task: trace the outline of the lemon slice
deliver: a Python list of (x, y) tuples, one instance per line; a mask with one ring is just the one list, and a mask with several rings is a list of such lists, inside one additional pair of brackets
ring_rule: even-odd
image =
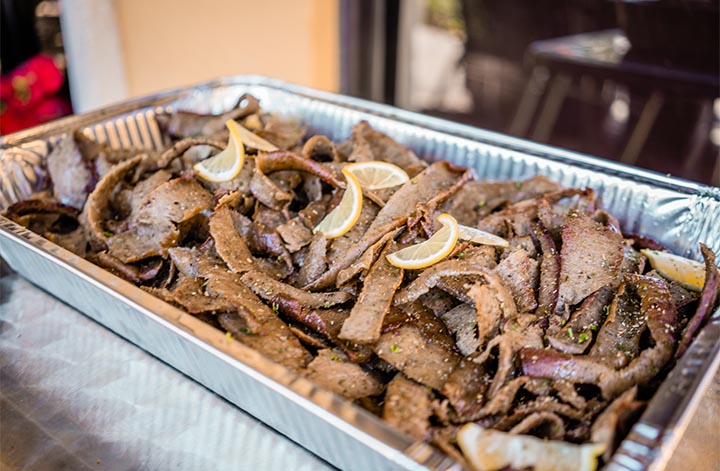
[(315, 228), (313, 232), (320, 232), (324, 234), (327, 239), (334, 239), (340, 237), (346, 233), (354, 226), (361, 214), (363, 197), (361, 187), (356, 177), (344, 168), (342, 172), (346, 179), (347, 187), (339, 204), (328, 214), (323, 219)]
[(229, 120), (224, 122), (230, 133), (227, 147), (217, 154), (194, 165), (194, 169), (198, 176), (207, 181), (214, 182), (225, 182), (231, 180), (237, 176), (242, 168), (245, 158), (244, 144), (241, 136), (240, 125), (233, 120)]
[(246, 147), (266, 152), (273, 152), (280, 150), (275, 145), (264, 139), (254, 133), (236, 122), (237, 127), (237, 131), (243, 142)]
[(387, 188), (403, 184), (409, 181), (409, 177), (405, 171), (399, 167), (390, 163), (379, 161), (368, 161), (348, 164), (345, 168), (356, 177), (362, 188), (369, 190), (374, 190)]
[(476, 471), (494, 471), (508, 467), (515, 469), (531, 468), (537, 471), (594, 471), (597, 467), (597, 458), (607, 449), (605, 444), (589, 444), (579, 445), (561, 441), (543, 440), (532, 436), (518, 435), (485, 429), (475, 423), (468, 423), (458, 431), (457, 439), (463, 454)]
[(459, 235), (459, 226), (455, 218), (446, 213), (442, 213), (437, 220), (444, 226), (439, 230), (430, 238), (424, 242), (407, 247), (391, 254), (387, 255), (387, 260), (394, 266), (406, 269), (420, 269), (434, 264), (440, 261), (450, 254), (457, 242)]
[(654, 269), (664, 277), (678, 282), (686, 288), (695, 291), (702, 291), (705, 281), (705, 276), (706, 272), (704, 264), (696, 261), (692, 260), (667, 252), (646, 249), (642, 249), (640, 252), (647, 257), (650, 264)]
[(503, 247), (509, 247), (509, 242), (503, 238), (488, 232), (467, 226), (459, 225), (459, 239), (481, 244)]

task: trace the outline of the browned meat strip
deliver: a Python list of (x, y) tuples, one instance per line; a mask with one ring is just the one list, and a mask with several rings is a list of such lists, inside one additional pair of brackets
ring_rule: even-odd
[(313, 237), (313, 233), (311, 229), (306, 226), (301, 217), (296, 217), (277, 227), (277, 231), (284, 241), (289, 252), (294, 253), (310, 243)]
[(431, 415), (431, 393), (426, 387), (407, 378), (401, 374), (397, 374), (388, 384), (383, 411), (383, 419), (399, 430), (419, 440), (425, 440), (430, 426), (429, 419)]
[(358, 259), (358, 260), (339, 272), (336, 281), (337, 286), (342, 286), (352, 281), (358, 276), (365, 277), (373, 264), (374, 264), (389, 241), (395, 238), (402, 229), (397, 229), (386, 234), (378, 241), (369, 247)]
[(540, 271), (538, 293), (538, 305), (536, 311), (537, 315), (547, 318), (555, 313), (557, 304), (560, 274), (560, 258), (554, 240), (541, 221), (532, 231), (539, 243), (542, 256), (540, 263)]
[(176, 143), (161, 154), (153, 164), (157, 168), (165, 168), (176, 158), (182, 155), (194, 146), (209, 146), (221, 150), (226, 148), (227, 143), (204, 137), (186, 137)]
[(259, 103), (256, 98), (248, 94), (244, 94), (239, 98), (235, 107), (231, 110), (220, 115), (207, 115), (181, 110), (175, 111), (169, 115), (158, 115), (158, 121), (168, 134), (174, 137), (185, 137), (201, 135), (204, 136), (209, 136), (223, 129), (226, 121), (230, 119), (237, 120), (257, 112), (259, 109)]
[(533, 382), (544, 382), (545, 380), (528, 376), (520, 376), (509, 381), (493, 395), (488, 398), (488, 400), (480, 411), (478, 416), (485, 416), (505, 414), (512, 408), (516, 396), (520, 389)]
[(274, 279), (264, 273), (257, 270), (250, 270), (241, 276), (241, 281), (257, 295), (271, 302), (275, 296), (282, 296), (286, 298), (295, 299), (304, 307), (313, 308), (318, 308), (323, 307), (328, 308), (348, 301), (353, 297), (348, 293), (343, 291), (339, 291), (323, 293), (310, 293)]
[(442, 210), (454, 216), (460, 224), (474, 226), (483, 217), (487, 216), (494, 210), (506, 203), (515, 203), (527, 199), (537, 197), (545, 193), (561, 190), (559, 185), (542, 176), (536, 176), (522, 182), (491, 182), (475, 180), (467, 183), (452, 197), (442, 205)]
[[(598, 332), (595, 342), (588, 355), (616, 369), (624, 367), (640, 353), (640, 338), (646, 327), (646, 313), (641, 311), (639, 299), (624, 282), (619, 288), (610, 306), (607, 318)], [(574, 331), (569, 326), (566, 333), (573, 338), (580, 335), (581, 331)]]
[(461, 422), (472, 420), (477, 416), (485, 400), (485, 394), (491, 381), (486, 375), (483, 367), (472, 361), (464, 358), (450, 375), (447, 381), (443, 386), (440, 392), (447, 397)]
[(477, 325), (478, 348), (485, 345), (488, 339), (499, 333), (500, 324), (503, 317), (503, 310), (501, 302), (497, 292), (489, 285), (476, 283), (470, 286), (468, 294), (474, 302), (475, 310), (475, 321)]
[(497, 357), (497, 369), (493, 377), (492, 383), (488, 392), (488, 396), (492, 397), (506, 384), (509, 379), (511, 374), (515, 367), (515, 356), (517, 352), (529, 348), (538, 348), (542, 347), (542, 336), (539, 329), (529, 329), (524, 332), (511, 330), (506, 332), (499, 336), (493, 338), (488, 344), (484, 352), (472, 360), (479, 364), (483, 364), (491, 357), (493, 350), (497, 347), (498, 352)]
[(527, 255), (524, 249), (518, 249), (499, 263), (495, 270), (512, 293), (516, 305), (520, 312), (529, 312), (534, 311), (537, 306), (534, 290), (537, 284), (538, 276), (538, 263)]
[(393, 164), (405, 170), (411, 177), (421, 172), (427, 165), (424, 161), (420, 159), (408, 148), (398, 143), (393, 139), (387, 135), (374, 129), (367, 122), (363, 121), (353, 126), (353, 134), (357, 134), (362, 136), (368, 144), (375, 160), (382, 160)]
[[(409, 317), (409, 321), (413, 322), (421, 331), (425, 337), (434, 342), (449, 349), (455, 349), (455, 342), (452, 336), (449, 332), (443, 320), (434, 313), (430, 308), (425, 306), (421, 300), (409, 304), (403, 305), (401, 310)], [(385, 333), (385, 324), (382, 329)], [(390, 311), (397, 309), (393, 307)]]
[(697, 292), (687, 290), (677, 282), (663, 278), (657, 271), (652, 270), (644, 274), (647, 276), (664, 281), (666, 284), (669, 290), (675, 305), (678, 310), (698, 300), (700, 296)]
[(215, 248), (218, 254), (232, 271), (236, 273), (243, 273), (256, 268), (256, 263), (246, 243), (244, 238), (240, 236), (234, 224), (232, 216), (232, 210), (227, 206), (220, 206), (210, 218), (209, 223), (210, 233), (215, 243)]
[(128, 216), (128, 220), (132, 221), (136, 219), (143, 203), (151, 192), (161, 185), (172, 179), (172, 174), (164, 170), (160, 170), (151, 174), (145, 179), (138, 182), (132, 190), (130, 200), (130, 212)]
[(458, 259), (451, 259), (436, 264), (426, 269), (411, 283), (399, 291), (395, 297), (394, 304), (399, 305), (415, 301), (421, 296), (427, 293), (433, 288), (437, 286), (441, 279), (445, 278), (456, 279), (460, 277), (474, 276), (480, 278), (490, 273), (486, 268)]
[(327, 183), (337, 188), (346, 186), (337, 179), (331, 170), (321, 163), (315, 161), (292, 152), (281, 151), (265, 154), (259, 154), (256, 158), (256, 168), (265, 175), (284, 170), (295, 170), (305, 172), (318, 177)]
[(329, 161), (336, 162), (340, 162), (340, 157), (333, 142), (327, 137), (323, 135), (316, 135), (309, 138), (303, 147), (302, 152), (307, 158), (320, 162), (325, 162)]
[(604, 443), (607, 447), (602, 459), (607, 462), (616, 449), (619, 444), (619, 440), (624, 437), (627, 430), (626, 426), (629, 421), (634, 420), (644, 407), (644, 403), (637, 400), (637, 387), (632, 387), (626, 391), (613, 401), (595, 420), (591, 428), (591, 441), (594, 443)]
[(250, 182), (249, 189), (251, 193), (259, 202), (272, 209), (279, 210), (283, 208), (291, 202), (294, 197), (292, 193), (279, 188), (277, 184), (266, 175), (259, 171), (255, 171), (252, 176)]
[(612, 300), (614, 292), (610, 286), (606, 286), (587, 297), (580, 307), (573, 313), (571, 318), (565, 326), (555, 334), (548, 337), (549, 343), (556, 349), (566, 353), (583, 354), (591, 344), (596, 332), (602, 324), (606, 315), (609, 310), (608, 305)]
[(156, 277), (159, 273), (162, 266), (162, 260), (154, 260), (147, 266), (142, 269), (132, 265), (126, 264), (115, 258), (105, 252), (101, 252), (97, 254), (96, 259), (99, 264), (109, 269), (123, 278), (131, 282), (138, 284), (149, 281)]
[(562, 233), (561, 266), (558, 304), (557, 309), (562, 310), (583, 300), (589, 295), (604, 286), (618, 282), (619, 269), (623, 260), (624, 245), (622, 236), (608, 228), (579, 213), (572, 213), (574, 217), (569, 217)]
[(363, 288), (353, 307), (349, 318), (344, 322), (339, 338), (362, 344), (368, 344), (375, 343), (380, 337), (383, 320), (391, 305), (396, 291), (402, 282), (404, 271), (390, 264), (385, 257), (389, 250), (393, 251), (397, 248), (394, 244), (390, 244), (373, 265), (364, 281)]
[(201, 212), (212, 207), (213, 201), (212, 196), (196, 182), (183, 179), (174, 179), (159, 186), (148, 195), (139, 211), (136, 219), (129, 230), (113, 236), (107, 240), (109, 254), (126, 263), (137, 261), (151, 256), (166, 255), (167, 248), (175, 246), (179, 239), (181, 233), (178, 225), (193, 218)]
[(60, 140), (47, 157), (47, 167), (48, 173), (53, 183), (53, 193), (56, 199), (61, 203), (78, 209), (82, 208), (95, 182), (94, 177), (89, 165), (86, 161), (78, 148), (72, 135), (68, 135)]
[(212, 313), (227, 311), (235, 311), (236, 309), (232, 304), (222, 299), (209, 296), (204, 292), (201, 282), (197, 278), (193, 278), (180, 274), (177, 281), (172, 289), (158, 288), (148, 288), (147, 291), (167, 301), (181, 307), (191, 314)]
[(263, 129), (259, 129), (254, 133), (270, 142), (282, 150), (288, 150), (301, 145), (301, 141), (306, 133), (306, 128), (296, 121), (291, 119), (285, 119), (273, 114), (266, 123)]
[(357, 364), (348, 362), (347, 358), (342, 352), (326, 349), (319, 351), (316, 357), (308, 364), (306, 372), (307, 378), (328, 389), (342, 396), (352, 400), (368, 396), (374, 396), (380, 394), (384, 389), (384, 384), (374, 374), (367, 371)]
[(683, 333), (677, 355), (678, 357), (684, 353), (690, 345), (695, 335), (706, 319), (712, 312), (718, 298), (720, 291), (720, 273), (715, 263), (715, 253), (705, 245), (701, 243), (700, 248), (705, 261), (706, 269), (705, 281), (698, 306), (696, 311)]
[(322, 233), (318, 233), (313, 235), (312, 239), (309, 246), (298, 274), (297, 286), (303, 286), (318, 278), (327, 269), (327, 260), (326, 258), (328, 241)]
[(462, 355), (467, 356), (476, 351), (480, 345), (476, 329), (477, 317), (475, 308), (471, 304), (463, 303), (448, 311), (441, 316), (451, 334), (455, 337), (455, 342), (459, 351)]
[(458, 356), (450, 350), (427, 339), (422, 333), (418, 327), (410, 324), (405, 324), (397, 329), (382, 335), (377, 343), (373, 348), (376, 354), (412, 379), (432, 388), (439, 389), (443, 386), (450, 374), (455, 368), (459, 360)]
[(95, 249), (101, 250), (105, 248), (107, 243), (108, 237), (112, 235), (107, 233), (105, 226), (105, 221), (110, 217), (110, 199), (117, 185), (132, 171), (139, 165), (143, 158), (142, 156), (137, 156), (133, 158), (117, 165), (100, 180), (88, 198), (80, 219), (85, 228), (88, 239)]
[(550, 412), (535, 412), (525, 417), (521, 422), (510, 428), (509, 433), (516, 434), (527, 434), (542, 427), (545, 432), (540, 435), (541, 437), (552, 440), (562, 440), (565, 436), (565, 428), (563, 420), (557, 414)]

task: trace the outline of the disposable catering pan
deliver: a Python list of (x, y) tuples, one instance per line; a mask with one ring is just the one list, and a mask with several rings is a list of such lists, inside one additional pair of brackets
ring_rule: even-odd
[[(43, 162), (50, 146), (66, 133), (79, 128), (92, 137), (116, 147), (133, 146), (159, 149), (166, 146), (154, 116), (172, 109), (219, 113), (231, 107), (244, 92), (258, 97), (264, 109), (299, 119), (311, 130), (341, 141), (349, 135), (352, 125), (363, 119), (411, 148), (428, 161), (443, 159), (475, 169), (479, 177), (493, 180), (522, 179), (539, 173), (569, 187), (592, 187), (604, 207), (618, 218), (624, 231), (653, 237), (678, 254), (700, 260), (698, 246), (701, 241), (720, 253), (720, 189), (645, 171), (373, 103), (254, 76), (234, 76), (158, 94), (65, 119), (0, 138), (0, 209), (33, 193), (47, 180)], [(433, 447), (398, 432), (372, 414), (280, 366), (214, 328), (20, 226), (0, 216), (0, 255), (18, 273), (98, 322), (191, 377), (336, 466), (350, 470), (444, 470), (461, 469), (460, 465)], [(671, 455), (720, 363), (720, 311), (715, 312), (691, 347), (667, 377), (606, 468), (610, 470), (662, 469)]]

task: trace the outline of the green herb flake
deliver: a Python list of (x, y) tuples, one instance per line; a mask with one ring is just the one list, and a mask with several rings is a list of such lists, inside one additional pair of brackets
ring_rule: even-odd
[(277, 261), (280, 262), (284, 261), (283, 260), (283, 256), (282, 255), (278, 255), (277, 257)]
[(584, 343), (590, 339), (590, 335), (588, 333), (584, 332), (583, 332), (578, 335), (578, 342), (579, 344), (583, 344)]
[(340, 361), (340, 357), (338, 355), (334, 354), (332, 354), (331, 359), (333, 361)]
[(278, 348), (277, 351), (278, 353), (282, 353), (284, 352), (284, 348)]
[(567, 331), (570, 338), (573, 339), (574, 339), (574, 335), (572, 327), (568, 327)]
[(456, 257), (461, 259), (461, 257), (462, 259), (465, 255), (464, 251), (459, 252), (456, 256)]
[(108, 238), (114, 236), (114, 233), (106, 230), (107, 231), (103, 231), (103, 235)]
[(514, 182), (514, 185), (516, 189), (520, 189), (522, 186), (522, 182), (518, 181)]
[(323, 304), (323, 308), (328, 309), (331, 307), (331, 303), (328, 301), (327, 301)]
[(248, 327), (245, 327), (241, 328), (241, 331), (246, 334), (247, 334), (251, 333), (250, 329)]
[(592, 331), (596, 331), (598, 329), (598, 325), (595, 323), (591, 323), (588, 328)]
[(482, 208), (483, 207), (487, 204), (485, 200), (480, 200), (478, 203), (478, 208)]
[(414, 185), (418, 183), (418, 179), (417, 177), (413, 177), (410, 181), (412, 185), (413, 184)]
[(272, 305), (272, 309), (277, 315), (279, 312), (279, 304), (275, 302), (273, 302)]
[(394, 344), (390, 346), (390, 350), (392, 353), (396, 353), (400, 351), (400, 347), (397, 345)]
[(209, 282), (209, 280), (204, 280), (201, 285), (203, 288), (207, 286)]

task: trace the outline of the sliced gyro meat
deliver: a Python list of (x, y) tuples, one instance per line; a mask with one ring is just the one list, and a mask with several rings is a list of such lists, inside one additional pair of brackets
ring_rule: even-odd
[(71, 134), (64, 137), (56, 144), (47, 157), (47, 171), (53, 183), (52, 187), (55, 198), (61, 203), (79, 209), (83, 208), (88, 195), (93, 189), (96, 182), (92, 169), (92, 163), (85, 160), (76, 143), (74, 138)]
[[(622, 368), (639, 355), (640, 351), (640, 339), (646, 327), (646, 315), (640, 308), (640, 299), (627, 284), (623, 282), (618, 289), (610, 305), (607, 317), (597, 333), (595, 342), (588, 355), (616, 369)], [(564, 329), (573, 340), (581, 341), (582, 331), (573, 331), (571, 326)], [(586, 334), (584, 338), (585, 342), (590, 339)]]
[(458, 366), (450, 375), (447, 381), (443, 386), (440, 392), (447, 397), (457, 416), (454, 421), (463, 423), (464, 422), (476, 419), (486, 399), (485, 394), (490, 384), (490, 379), (482, 366), (468, 359), (462, 359)]
[(108, 253), (126, 263), (134, 262), (153, 256), (166, 256), (168, 248), (175, 246), (178, 242), (181, 234), (180, 225), (212, 207), (213, 203), (212, 195), (205, 190), (196, 182), (178, 178), (164, 183), (148, 194), (129, 230), (115, 235), (107, 239)]
[(383, 334), (373, 349), (378, 356), (389, 363), (410, 378), (420, 383), (435, 389), (440, 389), (446, 382), (450, 374), (455, 368), (460, 359), (455, 353), (425, 337), (417, 326), (410, 324), (406, 324), (393, 331)]
[(182, 110), (175, 111), (169, 115), (157, 115), (158, 122), (170, 136), (181, 138), (195, 136), (211, 136), (224, 128), (224, 124), (228, 119), (238, 120), (257, 112), (259, 109), (259, 103), (256, 98), (248, 94), (244, 94), (238, 100), (235, 106), (231, 110), (220, 115), (215, 115), (203, 114)]
[(535, 310), (538, 304), (535, 295), (535, 290), (538, 280), (538, 262), (531, 258), (526, 251), (519, 248), (498, 264), (494, 271), (500, 276), (506, 286), (511, 290), (516, 306), (520, 312), (531, 312)]
[(374, 129), (365, 120), (353, 126), (353, 134), (357, 133), (363, 137), (368, 144), (375, 160), (379, 160), (391, 163), (403, 169), (412, 177), (423, 171), (426, 167), (427, 163), (419, 158), (409, 149), (396, 141), (387, 135)]
[(446, 325), (450, 333), (454, 336), (456, 345), (462, 355), (467, 356), (473, 353), (479, 348), (481, 343), (477, 333), (477, 317), (476, 310), (471, 304), (463, 303), (442, 314), (442, 318)]
[(236, 273), (243, 273), (251, 270), (256, 269), (256, 263), (244, 239), (239, 233), (233, 221), (232, 210), (227, 206), (222, 206), (209, 218), (210, 233), (215, 242), (215, 248), (218, 254), (232, 271)]
[(572, 315), (567, 324), (548, 337), (549, 343), (558, 350), (566, 353), (581, 354), (585, 352), (592, 343), (596, 333), (602, 325), (609, 310), (609, 305), (614, 295), (614, 290), (609, 286), (605, 286), (586, 298), (578, 309)]
[(565, 307), (575, 305), (600, 288), (607, 285), (619, 282), (619, 271), (624, 255), (624, 245), (622, 235), (594, 221), (585, 215), (573, 212), (573, 216), (568, 218), (566, 226), (562, 230), (561, 266), (557, 311), (562, 311)]
[(560, 257), (554, 241), (542, 222), (538, 222), (537, 226), (534, 228), (533, 233), (539, 244), (541, 252), (540, 269), (537, 306), (536, 314), (543, 317), (548, 318), (556, 313), (561, 267)]
[(322, 293), (310, 293), (274, 279), (264, 273), (257, 270), (250, 270), (241, 276), (241, 281), (257, 295), (271, 302), (274, 296), (281, 296), (298, 300), (302, 306), (310, 308), (318, 308), (323, 307), (328, 308), (348, 301), (353, 298), (348, 292), (341, 291)]
[(319, 351), (317, 356), (308, 364), (305, 374), (307, 378), (328, 389), (350, 400), (354, 400), (359, 398), (378, 395), (384, 390), (384, 384), (375, 374), (368, 371), (359, 365), (349, 362), (346, 356), (342, 352), (325, 349)]
[(108, 238), (113, 234), (108, 234), (105, 224), (106, 220), (110, 219), (110, 199), (117, 186), (142, 162), (144, 156), (138, 156), (117, 165), (100, 180), (92, 192), (88, 197), (82, 214), (80, 219), (85, 229), (89, 241), (95, 250), (101, 250), (106, 248)]
[(335, 144), (327, 136), (321, 135), (316, 135), (309, 138), (303, 146), (302, 153), (308, 158), (320, 162), (340, 162), (340, 157), (335, 147)]
[(427, 387), (412, 380), (399, 373), (393, 379), (388, 385), (383, 408), (383, 419), (399, 430), (418, 440), (426, 439), (430, 424), (432, 394)]
[(384, 317), (393, 303), (393, 298), (403, 279), (404, 270), (391, 265), (384, 256), (397, 248), (395, 244), (390, 244), (383, 252), (373, 265), (364, 281), (363, 287), (351, 311), (350, 316), (344, 323), (339, 338), (361, 344), (372, 344), (379, 340)]

